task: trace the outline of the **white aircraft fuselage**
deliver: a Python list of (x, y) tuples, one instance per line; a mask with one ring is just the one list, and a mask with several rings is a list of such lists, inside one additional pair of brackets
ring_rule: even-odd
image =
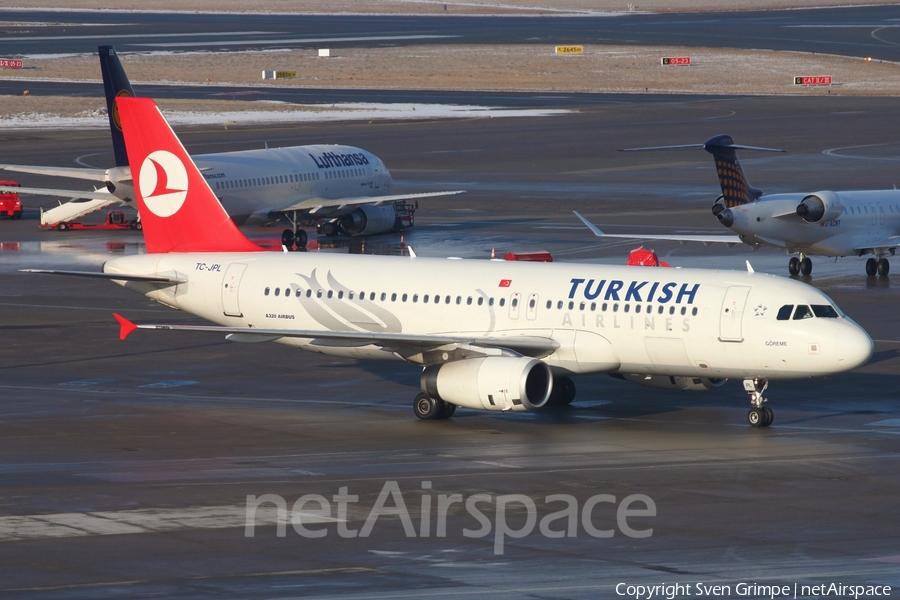
[[(337, 145), (306, 145), (197, 155), (193, 156), (195, 163), (232, 219), (239, 225), (268, 222), (288, 204), (313, 199), (332, 200), (389, 194), (393, 186), (392, 177), (382, 161), (372, 153), (356, 147)], [(114, 183), (116, 189), (113, 193), (121, 199), (133, 199), (135, 195), (130, 172), (121, 173), (128, 178)], [(330, 205), (313, 214), (324, 218), (340, 216), (357, 209), (357, 205), (336, 206)], [(393, 213), (389, 227), (393, 224)]]
[[(816, 288), (780, 277), (747, 272), (493, 261), (280, 253), (214, 254), (167, 254), (128, 256), (106, 262), (103, 272), (177, 276), (188, 283), (165, 287), (134, 281), (124, 284), (162, 303), (229, 327), (468, 336), (496, 339), (498, 347), (514, 337), (545, 338), (556, 343), (556, 349), (537, 354), (557, 374), (608, 372), (710, 378), (792, 378), (823, 375), (853, 369), (867, 360), (873, 347), (870, 337)], [(424, 365), (459, 360), (465, 349), (457, 347), (421, 355), (414, 349), (335, 341), (283, 337), (277, 341), (324, 354), (353, 358), (400, 359)], [(786, 306), (814, 306), (816, 314), (832, 315), (799, 319), (778, 319), (779, 310)]]
[[(813, 194), (767, 194), (756, 201), (730, 208), (735, 220), (729, 228), (750, 245), (765, 245), (784, 249), (790, 252), (819, 256), (838, 257), (857, 255), (865, 251), (874, 250), (878, 255), (891, 246), (888, 241), (893, 237), (895, 246), (900, 239), (900, 190), (872, 190), (864, 191), (820, 192)], [(817, 220), (811, 222), (797, 215), (797, 207), (810, 196), (826, 198), (824, 215)]]

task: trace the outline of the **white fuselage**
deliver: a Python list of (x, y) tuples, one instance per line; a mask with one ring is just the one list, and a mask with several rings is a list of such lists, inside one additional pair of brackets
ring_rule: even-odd
[[(393, 187), (391, 175), (381, 160), (370, 152), (354, 147), (338, 145), (313, 145), (250, 150), (192, 156), (193, 160), (229, 215), (238, 224), (267, 222), (277, 217), (272, 215), (293, 204), (312, 199), (330, 200), (388, 195)], [(357, 208), (356, 204), (346, 206), (331, 206), (315, 213), (315, 217), (328, 218), (341, 216)], [(126, 172), (127, 183), (116, 182), (116, 196), (122, 198), (134, 198), (134, 189), (130, 182), (131, 173)]]
[[(832, 300), (813, 287), (780, 277), (746, 272), (570, 264), (287, 253), (215, 254), (172, 254), (128, 256), (106, 262), (104, 272), (175, 275), (189, 282), (159, 289), (152, 284), (131, 282), (125, 285), (161, 302), (223, 325), (253, 328), (407, 333), (424, 335), (457, 334), (495, 338), (499, 347), (505, 337), (527, 336), (553, 339), (560, 347), (540, 357), (558, 373), (620, 372), (713, 378), (760, 377), (775, 379), (821, 375), (855, 368), (870, 357), (873, 342), (861, 328), (837, 310), (833, 318), (776, 319), (784, 305), (834, 306)], [(399, 348), (283, 337), (280, 342), (331, 355), (358, 358), (399, 358), (423, 364), (428, 360)]]
[[(900, 190), (875, 190), (867, 191), (827, 192), (842, 200), (843, 209), (817, 222), (807, 222), (796, 214), (797, 206), (810, 194), (775, 194), (765, 196), (754, 202), (732, 208), (734, 223), (730, 228), (748, 244), (773, 246), (792, 252), (800, 252), (810, 255), (835, 257), (855, 255), (892, 247), (888, 240), (900, 234)], [(899, 242), (895, 238), (893, 247)]]

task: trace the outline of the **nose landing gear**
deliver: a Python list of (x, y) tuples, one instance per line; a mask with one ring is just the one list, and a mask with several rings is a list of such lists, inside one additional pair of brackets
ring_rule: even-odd
[(297, 223), (298, 219), (297, 211), (287, 214), (287, 218), (291, 222), (292, 228), (283, 230), (281, 238), (282, 244), (289, 251), (293, 251), (296, 244), (296, 251), (305, 250), (308, 239), (306, 231), (299, 228)]
[(744, 388), (750, 395), (750, 401), (752, 406), (748, 413), (748, 422), (753, 427), (768, 427), (774, 422), (774, 412), (768, 407), (762, 405), (767, 401), (763, 395), (768, 386), (768, 380), (764, 379), (745, 379), (743, 382)]

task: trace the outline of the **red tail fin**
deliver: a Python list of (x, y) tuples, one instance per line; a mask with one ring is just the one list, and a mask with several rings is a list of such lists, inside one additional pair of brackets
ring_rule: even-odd
[(129, 162), (131, 168), (147, 249), (151, 253), (180, 252), (241, 252), (264, 251), (240, 232), (227, 214), (153, 101), (145, 98), (119, 97), (117, 101)]

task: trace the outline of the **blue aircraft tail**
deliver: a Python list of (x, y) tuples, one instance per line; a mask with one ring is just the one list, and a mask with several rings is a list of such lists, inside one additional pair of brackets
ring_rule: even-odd
[(735, 144), (732, 137), (726, 134), (713, 136), (703, 144), (695, 144), (624, 149), (626, 151), (663, 150), (697, 148), (703, 148), (714, 156), (717, 173), (722, 192), (724, 206), (717, 201), (715, 206), (722, 210), (755, 201), (762, 195), (762, 191), (750, 185), (744, 173), (737, 155), (737, 150), (753, 150), (773, 152), (785, 152), (784, 150), (740, 145)]
[(717, 135), (703, 144), (703, 148), (713, 155), (725, 207), (729, 208), (755, 201), (762, 195), (762, 191), (750, 185), (742, 168), (736, 150), (741, 149), (750, 149), (771, 150), (734, 145), (733, 138), (729, 135)]
[(124, 139), (117, 106), (115, 102), (115, 97), (135, 97), (135, 93), (123, 68), (114, 47), (107, 45), (101, 45), (98, 49), (103, 80), (116, 166), (121, 167), (129, 165)]

